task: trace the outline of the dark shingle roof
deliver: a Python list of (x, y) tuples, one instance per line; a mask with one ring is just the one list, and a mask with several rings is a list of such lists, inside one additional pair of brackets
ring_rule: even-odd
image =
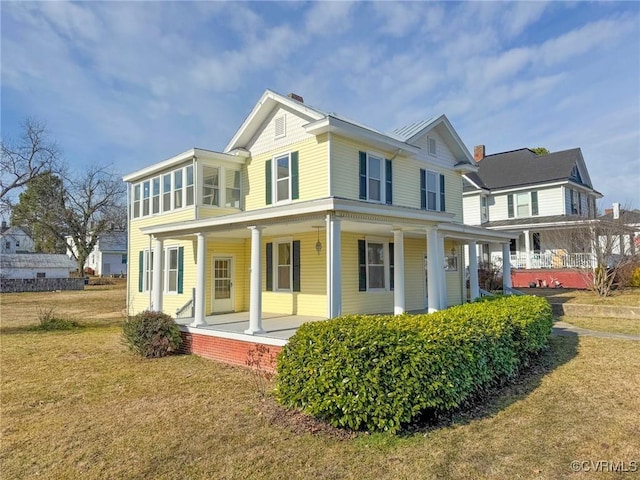
[[(640, 225), (640, 210), (620, 210), (620, 218), (622, 222), (628, 225)], [(613, 214), (612, 212), (601, 216), (600, 218), (604, 220), (614, 221)]]
[(511, 187), (516, 187), (571, 179), (588, 187), (593, 187), (583, 179), (582, 181), (571, 177), (573, 167), (578, 164), (581, 158), (581, 153), (579, 148), (562, 151), (539, 156), (527, 148), (517, 150), (488, 155), (478, 163), (479, 168), (477, 174), (481, 182), (489, 189), (497, 189)]

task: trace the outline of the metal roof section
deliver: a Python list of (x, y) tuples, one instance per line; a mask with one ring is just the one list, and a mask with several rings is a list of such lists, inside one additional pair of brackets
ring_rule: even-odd
[(77, 267), (76, 261), (63, 254), (28, 254), (3, 254), (0, 258), (0, 269), (15, 269), (38, 268), (67, 268), (74, 271)]
[(418, 134), (434, 121), (436, 117), (433, 117), (428, 119), (416, 122), (394, 130), (391, 133), (404, 141), (406, 141)]

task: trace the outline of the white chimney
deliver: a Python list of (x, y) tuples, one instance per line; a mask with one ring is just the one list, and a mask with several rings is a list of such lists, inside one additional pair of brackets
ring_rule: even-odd
[(613, 219), (619, 219), (620, 217), (620, 203), (616, 202), (615, 201), (612, 205), (613, 209)]

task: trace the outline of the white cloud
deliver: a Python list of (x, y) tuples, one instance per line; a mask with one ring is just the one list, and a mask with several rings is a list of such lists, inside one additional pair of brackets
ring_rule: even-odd
[(545, 1), (519, 1), (510, 3), (505, 10), (502, 20), (504, 31), (508, 36), (516, 36), (523, 32), (526, 28), (535, 23), (540, 19), (550, 4)]

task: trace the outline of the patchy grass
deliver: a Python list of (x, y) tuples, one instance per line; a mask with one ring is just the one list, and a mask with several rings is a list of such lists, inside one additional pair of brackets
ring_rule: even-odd
[(614, 291), (612, 295), (608, 297), (600, 297), (588, 290), (567, 289), (535, 288), (531, 289), (527, 288), (519, 288), (518, 290), (531, 295), (543, 296), (548, 299), (550, 303), (573, 303), (595, 305), (617, 305), (640, 306), (640, 288), (633, 288)]
[(577, 327), (598, 331), (616, 333), (640, 335), (640, 319), (614, 318), (584, 317), (578, 317), (562, 316), (557, 319), (571, 324)]
[[(527, 376), (433, 426), (418, 426), (400, 436), (351, 434), (326, 428), (324, 424), (282, 409), (256, 391), (249, 369), (227, 366), (193, 356), (175, 356), (147, 361), (129, 354), (121, 343), (120, 312), (122, 300), (107, 299), (109, 290), (77, 296), (63, 293), (67, 310), (82, 313), (93, 309), (98, 319), (83, 321), (84, 330), (36, 332), (27, 329), (38, 321), (26, 311), (41, 293), (19, 302), (12, 295), (2, 296), (1, 380), (2, 384), (0, 467), (2, 478), (218, 478), (322, 479), (391, 478), (526, 478), (563, 479), (571, 476), (571, 460), (640, 461), (640, 427), (636, 419), (640, 406), (640, 352), (637, 342), (594, 338), (552, 337), (551, 347)], [(13, 317), (5, 321), (5, 307)], [(46, 300), (62, 298), (47, 294)]]

